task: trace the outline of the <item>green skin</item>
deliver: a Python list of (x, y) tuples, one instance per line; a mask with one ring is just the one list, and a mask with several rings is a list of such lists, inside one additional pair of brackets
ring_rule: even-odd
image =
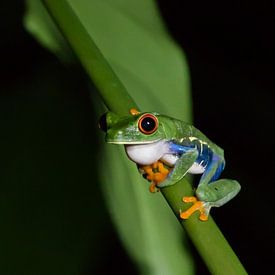
[[(106, 140), (108, 143), (130, 145), (143, 145), (142, 148), (155, 142), (163, 141), (163, 146), (167, 146), (167, 144), (176, 144), (189, 149), (181, 154), (177, 154), (178, 158), (174, 164), (172, 171), (165, 180), (158, 185), (159, 188), (175, 184), (185, 176), (187, 172), (192, 173), (190, 169), (199, 157), (201, 147), (203, 146), (213, 155), (215, 155), (217, 161), (208, 164), (207, 171), (201, 171), (202, 175), (201, 179), (196, 190), (196, 197), (203, 202), (205, 213), (208, 216), (211, 207), (217, 207), (221, 206), (233, 198), (240, 190), (240, 186), (238, 182), (234, 180), (225, 179), (213, 180), (213, 177), (224, 160), (223, 150), (211, 141), (202, 133), (197, 129), (191, 125), (182, 121), (166, 116), (155, 113), (142, 113), (121, 117), (109, 111), (106, 115)], [(138, 123), (140, 119), (144, 114), (150, 114), (157, 118), (158, 122), (158, 128), (151, 134), (146, 134), (141, 131)], [(194, 145), (202, 146), (198, 147)]]

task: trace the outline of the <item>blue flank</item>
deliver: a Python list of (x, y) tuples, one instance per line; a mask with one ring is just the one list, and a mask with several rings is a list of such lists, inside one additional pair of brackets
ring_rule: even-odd
[(193, 145), (187, 146), (183, 145), (172, 142), (170, 142), (169, 147), (170, 151), (171, 149), (172, 154), (176, 154), (181, 155), (191, 150), (196, 148), (196, 146), (192, 144)]
[(214, 174), (210, 180), (209, 183), (217, 180), (220, 176), (225, 166), (225, 161), (221, 161), (221, 158), (218, 156), (214, 154), (214, 156), (212, 153), (212, 157), (210, 162), (207, 166), (205, 171), (202, 177), (202, 178), (206, 176), (210, 172), (212, 168), (218, 164), (218, 165)]
[(200, 165), (206, 169), (208, 165), (209, 163), (210, 165), (213, 155), (213, 153), (209, 146), (207, 144), (203, 144), (199, 142), (197, 144), (197, 149), (199, 153), (198, 157), (196, 161), (196, 163), (200, 164)]
[(222, 162), (219, 156), (215, 155), (213, 157), (212, 163), (214, 160), (217, 164), (218, 161), (218, 166), (215, 172), (215, 173), (211, 179), (210, 182), (218, 180), (221, 174), (224, 169), (225, 165), (225, 161), (223, 160)]
[(205, 171), (202, 176), (203, 177), (204, 177), (210, 172), (212, 167), (218, 163), (218, 166), (213, 176), (210, 181), (211, 182), (216, 181), (220, 176), (225, 166), (225, 161), (221, 159), (218, 155), (214, 154), (213, 153), (213, 152), (207, 144), (202, 143), (198, 140), (194, 140), (190, 145), (184, 145), (171, 142), (170, 143), (169, 149), (171, 150), (171, 153), (181, 155), (191, 150), (197, 149), (195, 150), (197, 150), (199, 154), (195, 162), (201, 165), (205, 170)]

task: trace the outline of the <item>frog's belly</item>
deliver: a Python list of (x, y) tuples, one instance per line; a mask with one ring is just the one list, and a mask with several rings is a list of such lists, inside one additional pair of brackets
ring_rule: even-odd
[(196, 162), (194, 163), (193, 164), (190, 168), (189, 167), (188, 173), (193, 174), (200, 174), (204, 173), (205, 169), (205, 167), (204, 167), (200, 164)]
[(166, 164), (173, 167), (179, 158), (177, 155), (171, 154), (165, 154), (161, 157), (161, 161), (162, 161)]
[[(150, 165), (159, 160), (163, 161), (166, 165), (173, 167), (176, 163), (179, 158), (179, 156), (175, 154), (168, 153), (169, 151), (169, 146), (167, 142), (163, 141), (159, 141), (154, 143), (146, 144), (126, 145), (125, 147), (127, 155), (131, 160), (140, 165)], [(205, 171), (205, 167), (200, 164), (196, 162), (189, 168), (188, 173), (193, 174), (201, 174)]]

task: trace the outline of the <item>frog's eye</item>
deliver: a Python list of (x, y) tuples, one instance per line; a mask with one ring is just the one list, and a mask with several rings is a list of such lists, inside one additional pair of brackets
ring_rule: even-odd
[(100, 118), (98, 122), (98, 125), (101, 130), (105, 132), (107, 132), (107, 113), (106, 113), (104, 114), (100, 117)]
[(151, 114), (143, 114), (145, 115), (141, 116), (138, 122), (138, 126), (140, 131), (145, 134), (149, 134), (148, 135), (153, 133), (157, 130), (158, 126), (158, 118)]

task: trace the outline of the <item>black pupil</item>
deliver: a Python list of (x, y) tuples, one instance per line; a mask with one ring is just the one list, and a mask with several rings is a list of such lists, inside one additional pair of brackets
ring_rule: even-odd
[(155, 120), (154, 119), (150, 117), (148, 117), (144, 118), (141, 122), (141, 126), (142, 128), (145, 132), (149, 132), (151, 131), (155, 128), (156, 124)]
[(105, 132), (107, 132), (107, 126), (106, 117), (106, 113), (102, 115), (99, 120), (99, 128)]

